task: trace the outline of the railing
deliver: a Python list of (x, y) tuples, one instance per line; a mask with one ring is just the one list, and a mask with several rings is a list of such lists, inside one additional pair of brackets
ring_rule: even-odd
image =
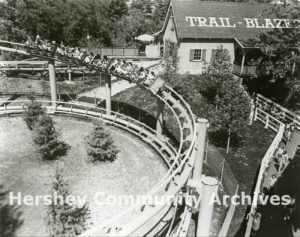
[[(132, 118), (116, 112), (111, 111), (112, 115), (107, 115), (105, 109), (101, 108), (96, 108), (92, 106), (80, 105), (75, 103), (63, 102), (59, 102), (56, 107), (51, 106), (52, 101), (44, 101), (42, 100), (38, 102), (44, 105), (48, 113), (52, 114), (69, 115), (74, 115), (91, 118), (99, 119), (104, 121), (108, 123), (132, 133), (151, 145), (164, 159), (164, 160), (169, 167), (171, 166), (170, 164), (176, 155), (176, 149), (166, 138), (162, 136), (158, 137), (155, 130), (144, 124)], [(23, 112), (26, 107), (26, 104), (30, 102), (26, 100), (21, 100), (17, 101), (3, 101), (4, 105), (0, 107), (0, 115), (6, 115), (19, 114)], [(7, 106), (5, 102), (10, 103)]]
[[(257, 208), (258, 198), (259, 195), (262, 194), (262, 184), (265, 177), (265, 172), (268, 168), (276, 150), (282, 140), (284, 132), (284, 124), (280, 124), (280, 126), (278, 132), (270, 146), (267, 151), (261, 163), (259, 172), (253, 196), (253, 198), (250, 212), (248, 216), (247, 231), (246, 229), (245, 237), (249, 237), (250, 236), (255, 213)], [(274, 118), (270, 116), (271, 120), (272, 119)]]
[(261, 164), (256, 184), (252, 203), (250, 212), (248, 216), (249, 217), (246, 230), (245, 237), (249, 237), (251, 233), (252, 225), (257, 206), (258, 195), (262, 193), (262, 185), (265, 178), (265, 173), (268, 168), (276, 150), (282, 140), (285, 130), (285, 124), (295, 123), (299, 130), (300, 126), (300, 116), (292, 112), (281, 106), (261, 95), (257, 95), (255, 102), (254, 121), (257, 120), (265, 124), (265, 129), (269, 128), (277, 133), (272, 143), (268, 149), (261, 163)]
[(241, 65), (239, 65), (235, 63), (233, 65), (233, 73), (239, 75), (252, 76), (256, 75), (256, 72), (257, 66), (246, 66), (244, 65), (242, 73), (241, 72)]
[(95, 53), (100, 53), (101, 55), (112, 56), (139, 56), (139, 49), (137, 48), (131, 48), (113, 47), (109, 47), (105, 48), (91, 48), (90, 50)]
[(285, 108), (278, 104), (263, 96), (259, 94), (258, 94), (256, 98), (256, 103), (255, 101), (256, 106), (262, 110), (263, 110), (275, 117), (282, 122), (285, 123), (289, 124), (290, 123), (295, 123), (299, 130), (300, 128), (300, 115), (296, 114), (293, 112)]

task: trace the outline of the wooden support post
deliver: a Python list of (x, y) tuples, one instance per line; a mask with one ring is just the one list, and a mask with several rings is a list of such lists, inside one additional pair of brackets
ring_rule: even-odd
[(164, 103), (158, 99), (157, 100), (157, 117), (156, 115), (157, 119), (156, 126), (156, 131), (158, 135), (161, 135), (163, 131), (163, 122), (164, 124), (163, 117)]
[(106, 101), (106, 111), (107, 115), (111, 115), (111, 76), (107, 76), (109, 77), (106, 77), (105, 89)]
[(50, 59), (48, 63), (49, 77), (51, 93), (51, 97), (52, 105), (55, 106), (56, 106), (57, 100), (57, 88), (56, 83), (55, 66), (55, 61), (52, 59)]
[(240, 75), (243, 75), (244, 70), (244, 66), (246, 54), (245, 50), (243, 50), (243, 54), (242, 59), (241, 68)]

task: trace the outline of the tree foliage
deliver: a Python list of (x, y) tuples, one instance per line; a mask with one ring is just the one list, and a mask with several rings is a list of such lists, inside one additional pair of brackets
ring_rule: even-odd
[(134, 38), (140, 34), (157, 32), (161, 28), (168, 4), (168, 0), (152, 0), (154, 1), (133, 0), (132, 5), (128, 7), (125, 0), (111, 0), (107, 1), (99, 0), (46, 0), (42, 1), (38, 0), (7, 0), (5, 1), (0, 1), (0, 18), (1, 24), (0, 28), (1, 38), (3, 39), (21, 42), (26, 40), (27, 36), (34, 37), (38, 34), (43, 38), (54, 40), (58, 42), (62, 41), (68, 45), (79, 46), (86, 46), (87, 42), (87, 35), (91, 36), (90, 46), (126, 46), (135, 44)]
[(58, 135), (58, 133), (55, 128), (54, 123), (54, 122), (50, 116), (46, 114), (41, 114), (38, 118), (33, 129), (33, 138), (35, 145), (36, 143), (38, 153), (44, 161), (45, 160), (53, 160), (61, 156), (65, 155), (69, 147), (65, 142), (59, 140)]
[(176, 83), (177, 79), (178, 69), (178, 48), (176, 43), (169, 40), (166, 40), (164, 53), (163, 57), (163, 61), (162, 65), (164, 70), (161, 76), (166, 82), (171, 83)]
[(199, 117), (209, 118), (210, 125), (210, 137), (213, 142), (218, 145), (223, 145), (223, 138), (226, 137), (228, 142), (233, 137), (237, 136), (239, 132), (247, 123), (250, 110), (250, 100), (245, 90), (238, 79), (236, 79), (232, 73), (232, 66), (229, 54), (229, 52), (221, 47), (216, 51), (215, 60), (207, 69), (203, 74), (198, 75), (184, 74), (185, 75), (172, 74), (172, 78), (175, 78), (171, 82), (172, 87), (182, 95), (191, 106), (194, 113)]
[(14, 237), (16, 236), (16, 232), (18, 229), (23, 223), (21, 219), (21, 214), (22, 214), (18, 207), (13, 206), (15, 205), (10, 205), (8, 202), (8, 197), (7, 193), (4, 189), (3, 185), (0, 185), (0, 236), (3, 237)]
[(45, 115), (46, 113), (46, 111), (44, 107), (42, 107), (42, 104), (36, 101), (34, 97), (30, 96), (32, 97), (29, 98), (31, 102), (27, 104), (24, 110), (23, 114), (23, 118), (25, 122), (30, 130), (33, 130), (34, 126), (38, 119), (40, 115)]
[[(290, 19), (290, 27), (275, 28), (265, 33), (260, 34), (257, 39), (253, 39), (249, 42), (255, 45), (261, 50), (262, 54), (257, 63), (258, 63), (257, 73), (261, 78), (273, 83), (278, 82), (283, 82), (284, 86), (292, 90), (299, 89), (299, 85), (300, 77), (300, 43), (299, 39), (300, 33), (299, 21), (300, 15), (300, 7), (296, 4), (272, 4), (274, 5), (265, 12), (269, 15), (275, 15), (279, 19)], [(282, 86), (282, 83), (278, 84)]]
[(87, 143), (87, 150), (89, 161), (114, 161), (117, 157), (118, 151), (109, 133), (105, 131), (105, 130), (102, 125), (98, 123), (94, 123), (94, 125), (93, 129), (86, 139)]
[(227, 134), (227, 152), (229, 151), (230, 139), (233, 134), (238, 134), (240, 129), (246, 126), (250, 111), (250, 99), (244, 88), (240, 83), (240, 80), (234, 77), (232, 73), (232, 65), (230, 61), (230, 56), (228, 50), (221, 48), (216, 51), (215, 60), (208, 68), (206, 75), (208, 78), (208, 84), (206, 92), (207, 97), (211, 100), (214, 109), (211, 109), (208, 114), (213, 132), (218, 131), (216, 132), (225, 131)]
[[(50, 237), (73, 237), (77, 236), (85, 231), (87, 227), (87, 222), (90, 217), (90, 211), (87, 203), (81, 206), (71, 205), (66, 202), (67, 197), (71, 195), (68, 182), (63, 178), (61, 169), (56, 169), (55, 175), (50, 195), (51, 195), (52, 199), (51, 205), (48, 206), (46, 221)], [(60, 195), (63, 199), (58, 199), (56, 204), (54, 198), (55, 196), (59, 197)]]

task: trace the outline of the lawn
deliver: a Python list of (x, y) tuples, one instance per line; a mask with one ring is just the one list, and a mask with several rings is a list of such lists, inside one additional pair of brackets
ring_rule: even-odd
[[(26, 93), (30, 92), (50, 94), (50, 85), (48, 80), (41, 80), (35, 76), (31, 76), (7, 77), (0, 74), (0, 92), (22, 92)], [(57, 81), (57, 91), (62, 94), (66, 93), (73, 94), (78, 94), (83, 92), (88, 91), (97, 87), (100, 85), (100, 80), (99, 76), (94, 76), (90, 77), (90, 78), (86, 76), (84, 82), (81, 77), (74, 78), (71, 83), (68, 80), (64, 81)], [(102, 76), (101, 85), (105, 84), (105, 75)]]
[[(54, 117), (57, 128), (60, 132), (62, 139), (72, 147), (66, 156), (56, 161), (43, 161), (37, 157), (32, 139), (31, 133), (26, 126), (21, 117), (0, 117), (0, 179), (5, 185), (6, 189), (14, 193), (19, 192), (23, 195), (44, 195), (49, 193), (55, 168), (58, 165), (64, 167), (64, 177), (69, 180), (71, 190), (72, 194), (81, 196), (86, 195), (90, 205), (91, 213), (90, 223), (95, 225), (100, 223), (124, 210), (128, 206), (108, 205), (95, 205), (94, 196), (97, 192), (103, 192), (107, 195), (139, 195), (144, 194), (153, 186), (158, 182), (161, 177), (165, 174), (167, 167), (155, 151), (134, 136), (123, 131), (112, 127), (107, 127), (109, 130), (116, 145), (120, 152), (116, 160), (111, 163), (86, 163), (87, 157), (85, 143), (84, 139), (93, 126), (90, 122), (69, 117)], [(46, 207), (42, 205), (38, 206), (28, 206), (22, 205), (21, 209), (23, 213), (22, 218), (24, 222), (19, 231), (17, 236), (47, 236), (44, 218), (46, 214)]]

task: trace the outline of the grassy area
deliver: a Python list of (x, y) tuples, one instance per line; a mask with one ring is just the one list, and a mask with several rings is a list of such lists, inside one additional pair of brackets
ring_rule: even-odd
[[(33, 76), (29, 77), (12, 77), (0, 76), (0, 92), (22, 92), (26, 93), (30, 92), (50, 94), (50, 86), (49, 81), (43, 80), (38, 79)], [(57, 91), (62, 94), (65, 93), (74, 94), (78, 94), (83, 92), (88, 91), (97, 87), (100, 86), (100, 80), (98, 76), (94, 76), (90, 78), (85, 76), (84, 82), (81, 77), (74, 78), (73, 82), (65, 81), (57, 81)], [(105, 81), (105, 75), (102, 75), (101, 85), (104, 85)]]
[[(35, 196), (38, 195), (46, 195), (50, 190), (54, 172), (56, 166), (59, 165), (64, 168), (64, 177), (68, 179), (70, 184), (70, 188), (73, 195), (87, 196), (91, 211), (91, 222), (95, 225), (100, 223), (118, 214), (128, 206), (124, 205), (97, 205), (94, 199), (96, 192), (103, 192), (107, 195), (141, 195), (150, 190), (166, 172), (166, 167), (159, 155), (141, 141), (134, 136), (123, 131), (112, 127), (108, 127), (117, 148), (120, 152), (116, 160), (111, 163), (86, 163), (87, 157), (85, 143), (84, 139), (91, 129), (92, 124), (86, 121), (68, 117), (54, 117), (56, 124), (56, 128), (60, 131), (62, 139), (71, 146), (68, 154), (56, 161), (43, 161), (37, 157), (32, 139), (31, 133), (23, 121), (21, 117), (0, 117), (0, 179), (8, 190), (15, 193), (21, 192), (22, 196), (27, 195)], [(36, 206), (30, 206), (22, 205), (21, 210), (23, 213), (22, 218), (24, 222), (19, 231), (17, 236), (47, 236), (44, 218), (46, 214), (46, 206), (42, 205)], [(104, 201), (101, 197), (100, 201)]]
[[(253, 186), (257, 170), (264, 155), (272, 141), (275, 135), (274, 133), (266, 129), (259, 123), (255, 123), (251, 126), (245, 127), (241, 132), (240, 141), (236, 142), (240, 145), (230, 150), (230, 151), (227, 155), (225, 147), (212, 147), (219, 151), (225, 158), (229, 165), (229, 166), (238, 182), (240, 187), (240, 191), (245, 191), (246, 193), (250, 193)], [(135, 87), (133, 87), (114, 96), (113, 100), (122, 102), (133, 105), (155, 116), (156, 112), (156, 105), (154, 97), (148, 92)], [(238, 206), (229, 235), (232, 236), (237, 232), (244, 218), (247, 206)], [(197, 104), (200, 107), (194, 108), (192, 106), (192, 110), (205, 113), (207, 106), (205, 100), (199, 100)], [(174, 125), (174, 121), (168, 119), (172, 116), (171, 113), (165, 116), (166, 124), (171, 130)]]

